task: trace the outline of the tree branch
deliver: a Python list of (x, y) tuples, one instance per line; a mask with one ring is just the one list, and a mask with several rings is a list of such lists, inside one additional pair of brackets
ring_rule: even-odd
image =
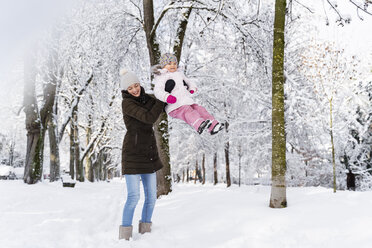
[[(369, 4), (372, 4), (372, 1), (366, 1), (366, 2), (363, 7), (359, 5), (352, 0), (349, 0), (351, 3), (357, 7), (357, 9), (362, 11), (369, 15), (372, 15), (372, 13), (368, 11), (367, 10)], [(359, 18), (363, 20), (360, 16)]]
[(176, 1), (171, 1), (162, 11), (158, 19), (153, 27), (151, 31), (150, 36), (153, 36), (155, 34), (156, 30), (160, 23), (162, 19), (168, 11), (168, 10), (172, 8), (170, 8), (175, 2)]
[(83, 93), (91, 82), (92, 82), (93, 78), (93, 73), (88, 80), (87, 80), (85, 84), (80, 90), (77, 95), (77, 96), (73, 102), (70, 107), (71, 107), (71, 112), (65, 121), (62, 125), (62, 126), (59, 132), (59, 136), (58, 137), (60, 143), (62, 140), (63, 135), (66, 127), (70, 121), (73, 113), (72, 113), (75, 107), (76, 106), (78, 105), (80, 100)]

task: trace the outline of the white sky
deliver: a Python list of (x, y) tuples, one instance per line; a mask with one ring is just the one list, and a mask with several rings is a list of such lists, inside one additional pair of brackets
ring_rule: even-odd
[[(325, 20), (325, 11), (327, 14), (330, 26), (322, 25), (326, 22), (320, 22), (318, 26), (323, 36), (327, 39), (332, 40), (344, 47), (348, 52), (357, 54), (361, 56), (365, 56), (368, 55), (371, 60), (372, 46), (372, 16), (360, 11), (359, 10), (359, 15), (365, 20), (361, 20), (358, 16), (356, 7), (347, 0), (337, 1), (339, 6), (339, 10), (342, 15), (351, 17), (351, 23), (342, 27), (335, 22), (337, 16), (325, 0), (313, 0), (312, 3), (317, 15), (320, 20)], [(372, 11), (371, 7), (369, 11)]]
[(29, 41), (36, 38), (40, 33), (53, 24), (53, 22), (65, 12), (72, 8), (74, 2), (78, 2), (80, 1), (68, 0), (0, 0), (0, 85), (11, 69), (18, 58), (22, 56), (23, 50)]

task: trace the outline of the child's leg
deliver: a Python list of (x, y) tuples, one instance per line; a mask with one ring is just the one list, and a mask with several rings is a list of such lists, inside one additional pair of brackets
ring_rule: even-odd
[(209, 133), (211, 131), (218, 122), (205, 108), (197, 104), (194, 104), (190, 106), (201, 115), (204, 120), (207, 119), (211, 120), (212, 122), (211, 126), (208, 129)]
[(200, 125), (204, 120), (204, 118), (200, 115), (198, 111), (194, 110), (190, 105), (184, 105), (170, 112), (169, 115), (174, 118), (180, 119), (184, 121), (194, 128), (197, 132)]

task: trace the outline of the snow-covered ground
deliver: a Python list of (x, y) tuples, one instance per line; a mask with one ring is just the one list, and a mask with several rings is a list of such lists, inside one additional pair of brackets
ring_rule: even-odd
[(158, 200), (153, 217), (153, 230), (152, 234), (138, 235), (137, 230), (137, 223), (140, 218), (143, 196), (134, 215), (135, 233), (132, 241), (118, 240), (118, 232), (125, 196), (125, 181), (115, 180), (109, 183), (77, 183), (76, 188), (63, 188), (60, 183), (39, 183), (35, 185), (27, 185), (20, 181), (0, 181), (0, 248), (37, 248), (41, 247), (56, 248), (92, 247), (97, 248), (125, 247), (140, 248), (177, 248), (223, 248), (283, 248), (323, 248), (368, 248), (372, 247), (372, 192), (350, 192), (340, 191), (334, 194), (331, 189), (320, 188), (288, 188), (287, 195), (289, 206), (285, 209), (272, 209), (268, 207), (271, 187), (261, 186), (248, 186), (225, 188), (225, 185), (175, 184), (173, 193)]

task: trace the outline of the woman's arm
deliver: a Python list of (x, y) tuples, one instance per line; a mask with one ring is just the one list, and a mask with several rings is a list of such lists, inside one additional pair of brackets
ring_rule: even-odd
[(164, 103), (156, 99), (155, 98), (155, 103), (150, 110), (143, 108), (139, 106), (134, 102), (129, 99), (124, 99), (122, 103), (122, 106), (123, 114), (130, 116), (140, 121), (148, 124), (152, 124), (155, 123), (159, 116), (162, 111), (163, 111)]

